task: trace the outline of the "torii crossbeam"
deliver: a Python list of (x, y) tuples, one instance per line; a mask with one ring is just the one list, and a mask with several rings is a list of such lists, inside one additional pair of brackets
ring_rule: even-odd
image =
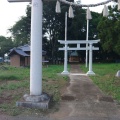
[[(88, 40), (90, 41), (82, 40), (65, 40), (67, 41), (62, 40), (58, 40), (59, 43), (60, 41), (60, 43), (65, 45), (65, 47), (61, 48), (59, 48), (59, 50), (63, 50), (67, 52), (69, 50), (89, 50), (89, 71), (85, 74), (90, 75), (95, 75), (95, 74), (92, 70), (92, 51), (95, 50), (99, 50), (99, 48), (98, 47), (94, 47), (93, 44), (95, 44), (101, 41), (99, 40)], [(71, 44), (75, 44), (78, 46), (73, 48), (72, 46), (71, 49), (68, 45)], [(87, 45), (86, 44), (90, 45), (86, 48), (87, 47), (82, 47), (79, 45), (83, 44)], [(64, 60), (65, 61), (67, 61), (67, 55)], [(65, 70), (62, 72), (63, 75)], [(66, 75), (66, 72), (65, 73)]]

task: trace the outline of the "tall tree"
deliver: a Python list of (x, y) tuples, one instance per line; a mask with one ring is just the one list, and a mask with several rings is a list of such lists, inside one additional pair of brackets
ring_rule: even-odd
[[(31, 24), (31, 5), (28, 5), (26, 9), (26, 16), (23, 16), (19, 19), (21, 20), (19, 20), (8, 30), (11, 32), (14, 44), (16, 46), (22, 45), (30, 43), (30, 38)], [(44, 35), (45, 34), (46, 30), (43, 29), (43, 37), (44, 36), (43, 39), (46, 40), (46, 37)]]
[[(65, 5), (66, 4), (61, 4), (61, 13), (59, 14), (55, 13), (55, 6), (56, 2), (49, 2), (47, 1), (44, 5), (43, 15), (44, 19), (43, 24), (43, 29), (47, 30), (46, 33), (48, 41), (48, 48), (47, 50), (49, 54), (52, 58), (53, 59), (57, 59), (55, 58), (62, 57), (63, 59), (63, 52), (62, 50), (62, 55), (57, 53), (61, 53), (58, 50), (58, 46), (61, 46), (58, 44), (58, 40), (64, 40), (65, 38), (65, 12), (68, 12), (69, 6)], [(85, 25), (85, 10), (84, 10), (80, 7), (73, 7), (75, 16), (73, 19), (69, 18), (68, 19), (68, 27), (67, 31), (68, 35), (67, 38), (68, 40), (72, 40), (85, 39), (85, 31), (83, 34), (82, 29)], [(70, 0), (72, 1), (74, 0)]]
[(15, 46), (26, 44), (30, 42), (30, 30), (31, 26), (30, 28), (31, 24), (31, 9), (30, 5), (28, 5), (26, 11), (26, 16), (22, 16), (19, 21), (18, 21), (8, 30), (11, 32)]
[[(43, 49), (47, 51), (47, 56), (53, 60), (59, 58), (63, 58), (64, 54), (63, 55), (63, 51), (58, 51), (58, 47), (61, 45), (58, 42), (58, 40), (64, 40), (65, 38), (65, 12), (67, 12), (69, 8), (70, 7), (62, 3), (61, 6), (61, 11), (63, 11), (59, 14), (55, 13), (55, 9), (56, 1), (42, 1), (44, 2), (43, 7)], [(73, 19), (69, 18), (68, 19), (68, 29), (67, 34), (68, 32), (67, 39), (70, 40), (85, 40), (86, 38), (86, 31), (82, 31), (84, 30), (82, 29), (86, 30), (86, 10), (81, 8), (82, 7), (73, 7), (75, 16)], [(21, 45), (28, 43), (29, 43), (30, 39), (30, 34), (31, 16), (31, 5), (27, 6), (26, 15), (27, 16), (23, 16), (10, 30), (10, 31), (12, 34), (13, 39), (16, 46)], [(90, 34), (94, 34), (92, 36), (95, 34), (96, 30), (97, 22), (92, 20), (91, 21), (90, 30)], [(99, 16), (94, 13), (93, 12), (94, 16)], [(68, 0), (72, 2), (74, 0)], [(96, 18), (97, 20), (97, 17)]]
[(56, 55), (55, 54), (58, 50), (58, 41), (57, 41), (60, 35), (60, 33), (63, 29), (63, 25), (64, 26), (60, 20), (60, 19), (64, 18), (63, 17), (55, 13), (55, 2), (49, 1), (48, 1), (44, 3), (43, 16), (43, 30), (46, 31), (47, 43), (47, 53), (50, 58), (51, 56), (52, 61), (54, 59), (56, 59)]
[(98, 26), (99, 36), (100, 37), (102, 46), (105, 51), (110, 52), (114, 52), (120, 55), (120, 33), (119, 35), (120, 31), (120, 14), (118, 10), (117, 11), (117, 6), (113, 7), (109, 6), (109, 12), (110, 14), (107, 18), (103, 17), (102, 18)]

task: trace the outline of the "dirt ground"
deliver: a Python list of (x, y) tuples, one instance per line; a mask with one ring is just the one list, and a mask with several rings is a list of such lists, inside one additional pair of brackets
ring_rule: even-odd
[(10, 116), (0, 115), (0, 120), (120, 120), (120, 105), (111, 98), (113, 97), (107, 96), (93, 83), (91, 79), (87, 76), (80, 70), (79, 65), (71, 65), (71, 72), (69, 76), (70, 78), (70, 83), (64, 90), (61, 96), (60, 106), (58, 111), (51, 113), (46, 116), (41, 116), (43, 117), (29, 115), (27, 116), (21, 115), (14, 117)]

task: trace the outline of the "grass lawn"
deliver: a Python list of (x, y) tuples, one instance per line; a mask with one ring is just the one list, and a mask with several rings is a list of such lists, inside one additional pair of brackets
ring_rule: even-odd
[[(27, 114), (43, 114), (43, 112), (40, 110), (24, 108), (20, 108), (16, 107), (16, 101), (20, 101), (23, 97), (24, 94), (29, 94), (29, 88), (30, 82), (29, 84), (30, 76), (30, 68), (25, 68), (23, 67), (19, 68), (11, 67), (7, 65), (1, 65), (0, 68), (0, 113), (2, 113), (12, 115), (17, 115), (22, 113)], [(63, 71), (63, 65), (50, 65), (47, 67), (43, 67), (43, 86), (43, 92), (47, 92), (48, 94), (53, 95), (53, 100), (55, 104), (54, 104), (53, 108), (50, 108), (53, 110), (48, 110), (45, 112), (44, 110), (44, 114), (45, 113), (50, 111), (53, 111), (57, 109), (56, 105), (58, 105), (60, 98), (60, 94), (61, 90), (67, 83), (68, 77), (58, 75), (57, 73), (59, 73)]]
[[(116, 77), (115, 76), (118, 70), (120, 70), (120, 63), (99, 63), (97, 64), (93, 64), (93, 70), (96, 74), (95, 76), (91, 76), (91, 78), (96, 85), (98, 85), (101, 90), (105, 92), (103, 93), (109, 94), (107, 95), (114, 96), (112, 97), (120, 102), (120, 78)], [(81, 69), (86, 72), (89, 70), (85, 68), (85, 65), (82, 65), (81, 68)]]

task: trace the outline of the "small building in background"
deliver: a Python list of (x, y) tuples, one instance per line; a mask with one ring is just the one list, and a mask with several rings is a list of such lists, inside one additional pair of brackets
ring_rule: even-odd
[[(24, 66), (30, 66), (30, 45), (29, 44), (25, 44), (27, 45), (17, 47), (10, 50), (10, 53), (8, 55), (10, 58), (10, 65), (13, 66), (17, 67)], [(42, 53), (42, 58), (43, 56), (42, 60), (45, 60), (46, 53), (47, 52), (43, 50)]]
[(80, 62), (80, 59), (78, 54), (77, 51), (72, 51), (70, 54), (69, 58), (69, 62), (76, 62), (74, 63), (79, 62)]

